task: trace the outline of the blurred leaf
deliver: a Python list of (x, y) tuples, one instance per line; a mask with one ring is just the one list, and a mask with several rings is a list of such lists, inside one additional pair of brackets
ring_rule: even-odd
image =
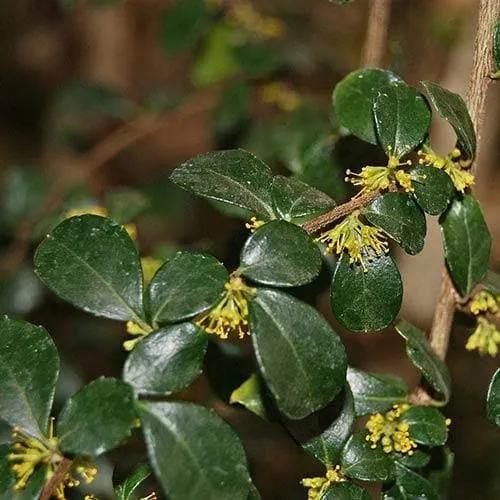
[(11, 468), (11, 465), (7, 457), (11, 452), (11, 444), (0, 444), (0, 499), (6, 493), (11, 492), (11, 488), (15, 482), (15, 477)]
[(444, 497), (438, 497), (438, 496), (432, 485), (428, 480), (411, 470), (397, 462), (396, 463), (396, 484), (388, 491), (383, 493), (382, 500), (407, 500), (411, 499), (434, 500), (438, 500)]
[(416, 255), (423, 249), (426, 232), (426, 222), (424, 214), (413, 198), (406, 194), (402, 193), (385, 193), (377, 198), (362, 211), (363, 215), (374, 225), (382, 229), (393, 239), (399, 244), (404, 251), (411, 255)]
[(26, 266), (7, 276), (0, 278), (0, 313), (22, 316), (28, 314), (41, 303), (43, 296), (43, 286), (38, 279), (31, 268)]
[(352, 2), (354, 0), (329, 0), (330, 2), (334, 2), (340, 5), (345, 5)]
[(491, 245), (491, 237), (482, 213), (480, 203), (471, 195), (466, 195), (453, 200), (449, 208), (440, 219), (446, 261), (454, 282), (462, 296), (468, 295), (472, 290), (484, 277), (487, 271), (489, 261)]
[(121, 224), (126, 224), (146, 210), (148, 208), (149, 202), (146, 196), (138, 190), (130, 188), (123, 187), (121, 188), (116, 188), (107, 192), (104, 205), (108, 211), (110, 218)]
[[(357, 485), (351, 482), (343, 481), (342, 482), (336, 483), (322, 496), (320, 500), (370, 500), (370, 495), (368, 491)], [(335, 0), (339, 3), (339, 0)]]
[(247, 500), (261, 500), (261, 496), (255, 485), (252, 484), (248, 495)]
[(242, 250), (240, 264), (240, 272), (245, 276), (260, 284), (283, 287), (300, 286), (311, 282), (317, 277), (321, 269), (322, 260), (320, 251), (311, 238), (303, 229), (291, 223), (281, 220), (270, 222), (259, 228), (249, 237)]
[(247, 462), (244, 450), (236, 434), (231, 427), (210, 410), (190, 403), (170, 402), (140, 402), (139, 409), (146, 443), (150, 460), (166, 495), (172, 500), (197, 500), (201, 498), (208, 500), (246, 500), (251, 484), (247, 468)]
[(83, 456), (97, 456), (116, 447), (130, 435), (136, 418), (135, 401), (133, 390), (128, 384), (117, 379), (101, 377), (87, 385), (70, 398), (60, 412), (56, 425), (58, 438), (60, 447), (63, 452)]
[(491, 423), (492, 423), (498, 427), (500, 426), (500, 367), (493, 376), (488, 389), (486, 404), (486, 410), (487, 416)]
[(139, 466), (136, 470), (121, 483), (114, 488), (114, 492), (116, 496), (116, 500), (134, 500), (134, 493), (137, 488), (151, 475), (151, 470), (148, 464), (144, 464)]
[(210, 255), (192, 252), (179, 252), (159, 268), (151, 282), (149, 288), (151, 315), (152, 323), (170, 323), (185, 320), (209, 309), (221, 299), (225, 291), (224, 286), (229, 277), (227, 270), (219, 261)]
[(474, 158), (476, 151), (476, 138), (473, 124), (470, 117), (467, 107), (461, 96), (429, 81), (423, 81), (422, 83), (426, 90), (434, 106), (442, 118), (446, 119), (450, 124), (456, 133), (459, 144), (463, 150), (470, 159)]
[(338, 262), (334, 272), (331, 288), (331, 302), (332, 310), (338, 321), (349, 330), (366, 332), (380, 330), (389, 325), (396, 317), (401, 307), (402, 295), (402, 283), (398, 269), (391, 256), (383, 255), (370, 261), (365, 258), (366, 273), (360, 264), (349, 264), (349, 254), (344, 252)]
[(427, 213), (431, 215), (439, 215), (444, 212), (455, 193), (455, 188), (450, 176), (440, 169), (428, 166), (420, 165), (411, 169), (410, 173), (413, 178), (412, 183), (414, 190), (413, 194), (420, 207)]
[(393, 72), (379, 69), (360, 69), (351, 73), (335, 86), (333, 97), (334, 114), (338, 124), (346, 128), (350, 133), (363, 140), (372, 144), (378, 143), (373, 112), (374, 102), (382, 88), (388, 85), (402, 82), (401, 78)]
[(493, 37), (493, 56), (494, 58), (496, 71), (500, 71), (500, 21), (497, 21), (494, 28)]
[(420, 444), (428, 446), (441, 446), (446, 443), (448, 436), (448, 430), (445, 418), (439, 410), (435, 408), (427, 406), (413, 406), (402, 414), (401, 421), (407, 423), (410, 427), (409, 431), (411, 439)]
[(340, 339), (331, 326), (317, 310), (305, 303), (284, 293), (268, 289), (258, 289), (255, 298), (249, 302), (251, 335), (258, 363), (262, 374), (277, 403), (279, 409), (290, 419), (300, 419), (325, 406), (335, 398), (345, 385), (346, 357), (345, 349)]
[(450, 498), (451, 480), (453, 472), (454, 462), (454, 454), (446, 447), (443, 448), (444, 459), (444, 463), (441, 469), (432, 471), (429, 472), (429, 480), (437, 492), (438, 498), (443, 499)]
[(207, 334), (193, 323), (182, 323), (177, 325), (166, 327), (147, 336), (130, 352), (123, 369), (123, 380), (131, 385), (139, 395), (167, 395), (175, 393), (185, 388), (200, 375), (207, 345)]
[(382, 412), (386, 411), (392, 408), (394, 404), (402, 403), (406, 403), (408, 399), (408, 388), (405, 382), (400, 378), (392, 375), (369, 373), (348, 366), (347, 375), (347, 380), (353, 394), (356, 416), (360, 416)]
[(234, 56), (239, 65), (250, 78), (266, 78), (284, 67), (284, 56), (274, 47), (268, 43), (244, 43), (246, 44), (234, 46)]
[(424, 377), (430, 385), (444, 397), (445, 402), (449, 401), (451, 390), (451, 377), (447, 366), (434, 352), (430, 346), (425, 334), (413, 325), (402, 318), (395, 326), (396, 330), (406, 341), (406, 351), (410, 360), (422, 373)]
[(500, 274), (497, 273), (491, 270), (487, 270), (486, 276), (484, 280), (484, 285), (486, 289), (492, 292), (500, 295)]
[(258, 376), (254, 373), (247, 379), (236, 389), (231, 393), (230, 400), (230, 404), (239, 404), (258, 416), (263, 419), (267, 418), (265, 409), (261, 395), (261, 385)]

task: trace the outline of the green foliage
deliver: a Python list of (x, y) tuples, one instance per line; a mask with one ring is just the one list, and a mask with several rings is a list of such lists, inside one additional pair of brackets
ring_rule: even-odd
[(430, 482), (420, 475), (403, 465), (396, 463), (396, 484), (389, 490), (383, 493), (382, 500), (403, 500), (411, 498), (424, 498), (427, 500), (437, 500), (440, 498)]
[(414, 177), (413, 183), (414, 191), (414, 196), (419, 206), (427, 213), (431, 215), (439, 215), (445, 211), (455, 193), (455, 188), (449, 176), (442, 170), (432, 167), (420, 165), (412, 168), (411, 172)]
[(369, 500), (370, 498), (368, 491), (353, 483), (349, 482), (341, 482), (336, 484), (335, 484), (322, 496), (322, 500)]
[(248, 410), (264, 419), (266, 418), (266, 412), (263, 401), (261, 392), (262, 388), (259, 378), (255, 372), (236, 389), (231, 394), (230, 399), (230, 403), (233, 404), (237, 403), (243, 406)]
[(145, 464), (140, 466), (128, 477), (120, 484), (113, 489), (118, 500), (134, 500), (134, 493), (137, 488), (150, 476), (151, 470), (149, 466)]
[(410, 429), (409, 431), (412, 438), (417, 443), (428, 446), (441, 446), (446, 443), (448, 435), (447, 425), (444, 416), (436, 408), (420, 406), (414, 406), (402, 414), (401, 420), (409, 425)]
[(500, 21), (497, 21), (497, 22), (494, 29), (493, 38), (493, 55), (495, 63), (495, 68), (497, 72), (500, 71)]
[(500, 369), (498, 369), (493, 376), (489, 386), (487, 395), (486, 404), (486, 412), (489, 420), (496, 426), (500, 426)]

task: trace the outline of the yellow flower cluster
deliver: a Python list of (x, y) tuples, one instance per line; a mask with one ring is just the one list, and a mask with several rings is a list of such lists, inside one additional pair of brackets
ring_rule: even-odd
[(209, 334), (214, 334), (223, 339), (228, 339), (230, 334), (236, 334), (241, 340), (246, 335), (250, 333), (248, 329), (248, 307), (247, 296), (255, 295), (256, 289), (246, 285), (240, 276), (232, 276), (225, 286), (226, 291), (221, 301), (212, 309), (200, 317), (195, 323), (202, 328)]
[(345, 249), (350, 257), (349, 262), (361, 264), (364, 271), (367, 271), (364, 261), (365, 258), (369, 261), (376, 257), (388, 252), (389, 248), (386, 235), (381, 229), (362, 223), (359, 218), (360, 213), (357, 209), (333, 228), (321, 234), (315, 241), (323, 243), (327, 245), (325, 254), (333, 252), (340, 255)]
[(249, 222), (245, 223), (245, 227), (251, 231), (251, 233), (255, 232), (258, 228), (262, 227), (265, 223), (264, 221), (260, 220), (259, 221), (256, 217), (252, 217)]
[(286, 25), (279, 19), (275, 17), (264, 17), (255, 9), (251, 1), (245, 0), (235, 0), (230, 3), (228, 12), (230, 21), (234, 26), (242, 29), (259, 38), (265, 39), (280, 38), (284, 36), (286, 32)]
[(265, 84), (261, 86), (259, 94), (262, 101), (274, 105), (279, 109), (286, 112), (291, 112), (297, 109), (301, 103), (301, 99), (299, 94), (288, 86), (282, 82), (274, 81)]
[(413, 455), (413, 449), (418, 446), (410, 437), (408, 424), (400, 421), (401, 415), (409, 409), (409, 405), (404, 404), (402, 405), (394, 405), (392, 410), (388, 411), (385, 415), (378, 413), (371, 416), (366, 424), (366, 428), (369, 430), (370, 434), (366, 436), (366, 440), (371, 442), (371, 448), (375, 449), (380, 441), (384, 453), (398, 452)]
[(477, 325), (474, 331), (467, 341), (465, 348), (470, 351), (474, 350), (478, 350), (481, 355), (488, 354), (493, 357), (497, 355), (500, 343), (500, 331), (495, 324), (489, 321), (484, 317), (480, 316), (477, 320)]
[(334, 468), (329, 468), (326, 473), (325, 477), (321, 477), (305, 478), (301, 480), (301, 484), (308, 489), (308, 500), (320, 500), (332, 485), (343, 480), (343, 475), (339, 465)]
[(470, 304), (470, 311), (475, 315), (488, 312), (496, 315), (499, 311), (499, 307), (500, 297), (488, 291), (484, 290), (478, 293), (471, 299)]

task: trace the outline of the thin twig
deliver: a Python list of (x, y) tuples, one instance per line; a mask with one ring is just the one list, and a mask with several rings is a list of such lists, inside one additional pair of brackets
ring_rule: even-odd
[(59, 464), (50, 479), (45, 485), (40, 496), (40, 500), (49, 500), (52, 496), (56, 487), (62, 482), (63, 482), (66, 475), (70, 470), (73, 464), (73, 460), (67, 458), (63, 458), (63, 459)]
[(387, 36), (390, 14), (391, 0), (371, 0), (371, 5), (368, 20), (368, 24), (363, 51), (361, 67), (382, 67), (385, 53)]

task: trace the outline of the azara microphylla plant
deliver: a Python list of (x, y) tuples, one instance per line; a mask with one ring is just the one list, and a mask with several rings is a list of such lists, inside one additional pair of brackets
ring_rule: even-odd
[[(218, 404), (191, 402), (189, 389), (202, 375), (210, 343), (230, 349), (244, 345), (253, 368), (244, 383), (234, 388), (227, 402), (283, 427), (297, 446), (316, 460), (318, 475), (305, 474), (298, 482), (309, 500), (353, 499), (445, 499), (454, 456), (447, 443), (455, 424), (446, 416), (453, 381), (445, 359), (454, 310), (468, 313), (476, 326), (463, 347), (474, 355), (498, 356), (500, 341), (500, 276), (489, 269), (491, 240), (474, 187), (481, 110), (473, 89), (467, 99), (427, 80), (417, 89), (394, 72), (369, 65), (346, 75), (333, 89), (334, 137), (353, 136), (380, 149), (386, 161), (346, 171), (344, 180), (353, 193), (343, 204), (299, 175), (277, 175), (269, 164), (245, 149), (224, 149), (195, 156), (174, 169), (169, 180), (178, 187), (217, 206), (227, 215), (243, 219), (244, 243), (236, 249), (237, 264), (225, 264), (208, 252), (182, 249), (161, 260), (142, 253), (131, 211), (127, 217), (116, 217), (110, 207), (95, 206), (72, 207), (38, 244), (33, 258), (36, 275), (58, 298), (90, 314), (119, 322), (129, 335), (123, 345), (125, 359), (120, 377), (98, 377), (58, 405), (53, 404), (61, 365), (57, 348), (46, 329), (8, 315), (0, 317), (0, 418), (10, 427), (10, 438), (0, 446), (0, 499), (66, 499), (77, 489), (86, 500), (97, 499), (91, 488), (99, 474), (98, 457), (133, 441), (144, 443), (146, 464), (137, 464), (137, 471), (113, 489), (118, 500), (131, 500), (152, 473), (158, 482), (141, 500), (166, 499), (248, 500), (261, 498), (241, 439)], [(175, 51), (194, 44), (197, 37), (208, 36), (204, 57), (221, 41), (204, 24), (214, 22), (219, 38), (237, 27), (244, 32), (233, 47), (235, 56), (280, 36), (287, 27), (277, 18), (260, 16), (250, 2), (176, 1), (172, 9), (182, 22), (183, 31), (168, 17), (163, 21), (171, 28), (162, 43)], [(439, 217), (446, 266), (441, 298), (429, 336), (401, 316), (403, 285), (394, 251), (395, 245), (411, 256), (423, 251), (429, 217)], [(408, 359), (421, 374), (420, 386), (410, 389), (402, 378), (390, 374), (366, 372), (351, 365), (342, 337), (314, 302), (300, 294), (308, 286), (326, 277), (328, 282), (330, 309), (339, 327), (355, 335), (384, 335), (393, 330), (403, 339)], [(298, 94), (273, 81), (260, 89), (264, 100), (291, 112), (302, 106)], [(432, 149), (431, 114), (446, 120), (456, 134), (456, 145), (443, 156)], [(480, 20), (479, 38), (489, 40), (490, 53), (481, 53), (484, 43), (476, 43), (476, 57), (486, 61), (486, 75), (499, 73), (492, 64), (498, 36)], [(485, 414), (493, 425), (500, 426), (500, 371), (495, 372), (488, 391)], [(201, 61), (195, 69), (196, 79), (206, 83), (217, 77)], [(482, 0), (481, 10), (499, 12), (497, 0)], [(485, 78), (475, 70), (471, 80)], [(225, 70), (231, 75), (238, 70), (230, 65)]]

